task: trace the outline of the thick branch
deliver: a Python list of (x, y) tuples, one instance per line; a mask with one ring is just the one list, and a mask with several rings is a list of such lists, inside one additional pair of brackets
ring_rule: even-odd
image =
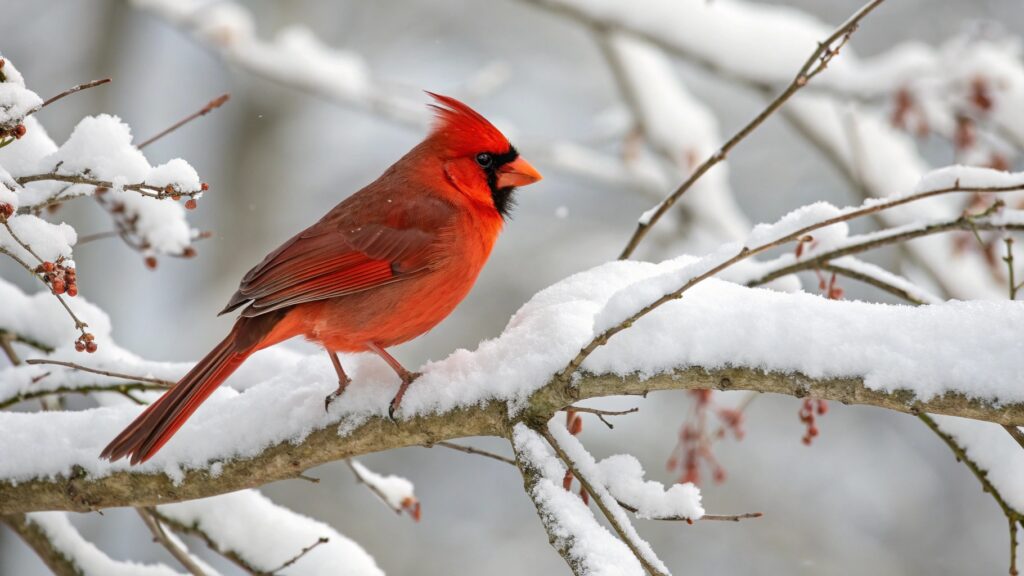
[[(110, 507), (155, 505), (206, 497), (296, 477), (313, 466), (354, 456), (408, 446), (433, 444), (446, 440), (486, 435), (507, 437), (513, 423), (503, 402), (493, 401), (485, 405), (457, 409), (447, 413), (413, 418), (395, 424), (386, 418), (371, 418), (341, 438), (334, 423), (312, 433), (299, 443), (281, 442), (252, 457), (225, 460), (218, 476), (211, 476), (207, 470), (187, 470), (179, 483), (162, 474), (121, 471), (99, 478), (90, 478), (80, 473), (57, 477), (0, 481), (0, 514), (45, 510), (86, 511)], [(1010, 425), (1024, 425), (1024, 404), (994, 404), (952, 392), (921, 402), (909, 390), (890, 393), (868, 389), (859, 377), (816, 379), (796, 373), (767, 373), (747, 368), (709, 370), (693, 366), (647, 379), (581, 373), (574, 386), (555, 379), (532, 395), (527, 408), (518, 415), (516, 420), (544, 424), (559, 410), (585, 398), (638, 394), (657, 390), (692, 389), (747, 390), (826, 399), (851, 404), (875, 406), (907, 413), (925, 412), (952, 415)]]

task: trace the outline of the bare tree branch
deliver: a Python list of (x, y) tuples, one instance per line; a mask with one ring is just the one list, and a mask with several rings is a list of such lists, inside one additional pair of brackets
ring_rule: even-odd
[(25, 363), (31, 365), (53, 365), (65, 367), (84, 372), (111, 377), (124, 379), (142, 383), (152, 384), (154, 388), (161, 388), (165, 389), (173, 386), (175, 382), (167, 380), (98, 369), (89, 367), (71, 362), (46, 359), (27, 359)]
[(231, 94), (225, 93), (210, 101), (201, 109), (178, 121), (160, 132), (137, 145), (137, 149), (142, 149), (163, 137), (173, 132), (188, 123), (217, 109), (229, 100)]
[(5, 516), (0, 516), (0, 520), (15, 532), (39, 557), (47, 567), (57, 576), (79, 576), (83, 574), (81, 567), (65, 554), (61, 549), (57, 547), (43, 529), (24, 514), (14, 514)]
[(156, 515), (155, 509), (151, 507), (141, 507), (136, 510), (146, 526), (152, 534), (154, 541), (161, 545), (187, 570), (194, 576), (206, 576), (205, 573), (189, 554), (186, 550), (184, 550), (168, 536)]
[(871, 0), (839, 27), (824, 41), (820, 43), (798, 72), (791, 83), (754, 118), (728, 140), (690, 175), (678, 188), (662, 201), (649, 218), (638, 223), (637, 228), (619, 257), (621, 259), (629, 258), (642, 241), (648, 232), (673, 205), (706, 173), (713, 167), (725, 159), (730, 151), (754, 131), (798, 91), (817, 75), (823, 72), (856, 30), (861, 20), (885, 0)]
[(111, 78), (104, 78), (77, 85), (58, 94), (44, 101), (40, 108), (44, 108), (49, 105), (67, 96), (82, 90), (91, 88), (111, 82)]

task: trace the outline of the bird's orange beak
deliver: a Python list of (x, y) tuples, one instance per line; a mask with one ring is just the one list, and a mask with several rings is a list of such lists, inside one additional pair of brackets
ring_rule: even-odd
[(525, 186), (541, 180), (542, 176), (531, 164), (521, 157), (500, 167), (497, 171), (498, 176), (497, 181), (497, 188), (503, 188)]

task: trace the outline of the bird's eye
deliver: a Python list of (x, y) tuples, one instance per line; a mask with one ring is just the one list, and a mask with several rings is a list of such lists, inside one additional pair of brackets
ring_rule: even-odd
[(476, 156), (476, 162), (483, 168), (488, 168), (492, 165), (494, 160), (492, 155), (488, 153), (481, 153)]

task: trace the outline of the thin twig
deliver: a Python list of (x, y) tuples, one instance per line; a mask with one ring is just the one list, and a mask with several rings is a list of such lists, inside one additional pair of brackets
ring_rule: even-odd
[(557, 376), (561, 381), (568, 382), (571, 377), (593, 351), (607, 343), (612, 336), (630, 327), (638, 320), (666, 303), (679, 299), (688, 290), (697, 284), (716, 275), (739, 262), (774, 248), (799, 239), (816, 230), (917, 201), (945, 194), (969, 192), (1000, 193), (1024, 190), (1024, 183), (997, 187), (963, 187), (957, 180), (953, 186), (920, 192), (882, 202), (875, 202), (801, 228), (787, 235), (754, 247), (743, 246), (735, 255), (706, 271), (690, 279), (674, 291), (662, 296), (616, 325), (607, 329), (589, 342)]
[(790, 265), (773, 270), (756, 279), (749, 281), (747, 286), (759, 286), (793, 273), (822, 267), (832, 261), (845, 256), (854, 255), (897, 243), (902, 243), (922, 237), (957, 230), (969, 231), (973, 228), (978, 230), (1015, 231), (1024, 231), (1024, 224), (1001, 223), (962, 215), (954, 219), (913, 227), (902, 226), (879, 232), (865, 234), (863, 240), (859, 241), (854, 237), (849, 238), (842, 247), (806, 257)]
[[(184, 191), (174, 189), (169, 193), (167, 187), (162, 187), (142, 182), (117, 186), (113, 182), (98, 179), (78, 174), (65, 174), (54, 172), (45, 173), (22, 176), (15, 179), (17, 183), (23, 186), (29, 183), (39, 181), (57, 181), (112, 189), (117, 188), (136, 192), (142, 195), (158, 199), (163, 199), (175, 197), (193, 197), (201, 194), (202, 190)], [(37, 206), (24, 207), (29, 210)], [(23, 209), (19, 208), (19, 213), (23, 213)]]
[(81, 236), (75, 246), (79, 246), (99, 240), (109, 238), (121, 236), (121, 232), (116, 230), (112, 230)]
[(1024, 526), (1024, 516), (1005, 501), (1000, 493), (987, 477), (987, 472), (967, 455), (966, 450), (960, 446), (952, 436), (942, 430), (931, 416), (925, 413), (921, 413), (917, 415), (919, 419), (944, 441), (954, 454), (957, 460), (962, 463), (971, 471), (981, 484), (984, 491), (990, 494), (999, 506), (1007, 519), (1010, 527), (1010, 575), (1016, 575), (1017, 524)]
[(184, 550), (176, 543), (169, 538), (156, 516), (155, 511), (152, 507), (141, 507), (136, 510), (146, 526), (152, 534), (154, 541), (160, 544), (187, 570), (194, 576), (205, 576), (205, 573), (189, 554), (186, 550)]
[(346, 465), (348, 466), (359, 483), (364, 485), (379, 498), (379, 500), (391, 509), (397, 514), (401, 515), (402, 511), (402, 507), (393, 506), (384, 493), (374, 484), (366, 480), (365, 478), (354, 464), (351, 458), (346, 458), (345, 461)]
[(156, 378), (140, 376), (110, 371), (87, 367), (76, 363), (64, 361), (45, 359), (28, 359), (25, 364), (34, 365), (55, 365), (105, 376), (130, 380), (138, 382), (153, 384), (161, 388), (168, 388), (174, 385), (172, 381)]
[(281, 571), (286, 568), (289, 567), (318, 546), (329, 542), (329, 537), (320, 537), (316, 542), (302, 549), (299, 553), (276, 568), (270, 571), (270, 574), (274, 574)]
[(439, 441), (423, 446), (429, 448), (439, 446), (466, 453), (482, 456), (506, 463), (514, 466), (516, 465), (514, 459), (503, 456), (499, 454), (469, 446), (446, 441)]
[(21, 360), (11, 344), (12, 338), (8, 332), (0, 332), (0, 349), (2, 349), (12, 365), (16, 366), (21, 364)]
[(64, 91), (44, 101), (40, 108), (44, 108), (49, 105), (67, 96), (80, 91), (111, 82), (111, 78), (104, 78), (81, 84), (78, 85)]
[(884, 291), (915, 305), (924, 305), (928, 303), (904, 289), (870, 274), (865, 274), (859, 271), (839, 265), (829, 263), (821, 266), (818, 268), (823, 271), (830, 272), (862, 282)]
[(26, 392), (21, 392), (14, 396), (0, 400), (0, 410), (24, 401), (43, 398), (54, 395), (105, 393), (112, 393), (121, 394), (139, 405), (144, 403), (133, 396), (131, 392), (140, 391), (166, 390), (165, 386), (139, 382), (131, 382), (122, 384), (93, 385), (73, 387), (59, 387), (51, 389)]
[(197, 537), (203, 541), (209, 549), (227, 559), (252, 576), (267, 576), (272, 573), (257, 568), (235, 551), (223, 546), (197, 525), (193, 524), (187, 525), (180, 522), (163, 514), (157, 509), (153, 509), (156, 517), (159, 521), (181, 535), (189, 535)]
[(627, 410), (617, 411), (613, 411), (593, 408), (574, 406), (566, 407), (566, 410), (582, 413), (588, 413), (596, 415), (600, 421), (610, 429), (614, 429), (614, 427), (604, 416), (616, 416), (625, 415), (637, 412), (640, 408), (636, 407)]
[[(713, 514), (706, 514), (699, 518), (698, 521), (719, 521), (738, 522), (745, 519), (753, 519), (760, 518), (765, 515), (761, 512), (753, 512), (749, 513), (745, 513), (729, 515)], [(667, 521), (678, 521), (694, 524), (694, 519), (680, 516), (660, 516), (658, 517), (651, 517), (641, 518), (646, 520)], [(639, 511), (637, 508), (625, 503), (620, 500), (616, 500), (623, 509), (635, 514)]]
[(652, 565), (646, 554), (641, 551), (641, 542), (637, 542), (631, 533), (622, 526), (612, 508), (618, 505), (617, 501), (606, 502), (604, 496), (606, 492), (597, 490), (586, 475), (581, 474), (579, 468), (575, 462), (565, 451), (544, 424), (535, 431), (544, 437), (547, 442), (584, 489), (592, 496), (594, 501), (618, 536), (626, 545), (649, 574), (653, 576), (666, 576), (663, 572)]
[(176, 130), (195, 119), (205, 115), (218, 108), (228, 101), (230, 97), (230, 93), (225, 93), (210, 101), (201, 109), (180, 120), (157, 134), (149, 138), (136, 146), (140, 150)]
[(662, 201), (647, 220), (639, 222), (633, 235), (620, 255), (618, 259), (628, 259), (642, 241), (650, 229), (655, 226), (662, 216), (706, 173), (713, 167), (724, 160), (732, 149), (746, 138), (808, 82), (826, 69), (830, 61), (836, 56), (849, 40), (863, 18), (864, 18), (885, 0), (871, 0), (834, 31), (824, 42), (819, 43), (817, 48), (806, 61), (789, 85), (752, 120), (737, 132), (703, 163), (671, 194)]
[[(46, 286), (48, 290), (62, 305), (75, 324), (76, 329), (84, 335), (88, 325), (80, 319), (71, 309), (62, 295), (54, 292), (50, 286), (46, 283), (41, 274), (37, 273), (35, 268), (7, 249), (0, 247), (0, 253), (5, 254), (14, 260)], [(9, 224), (8, 220), (4, 219), (2, 223), (10, 235), (15, 241), (41, 264), (44, 262), (30, 246), (19, 238)]]

